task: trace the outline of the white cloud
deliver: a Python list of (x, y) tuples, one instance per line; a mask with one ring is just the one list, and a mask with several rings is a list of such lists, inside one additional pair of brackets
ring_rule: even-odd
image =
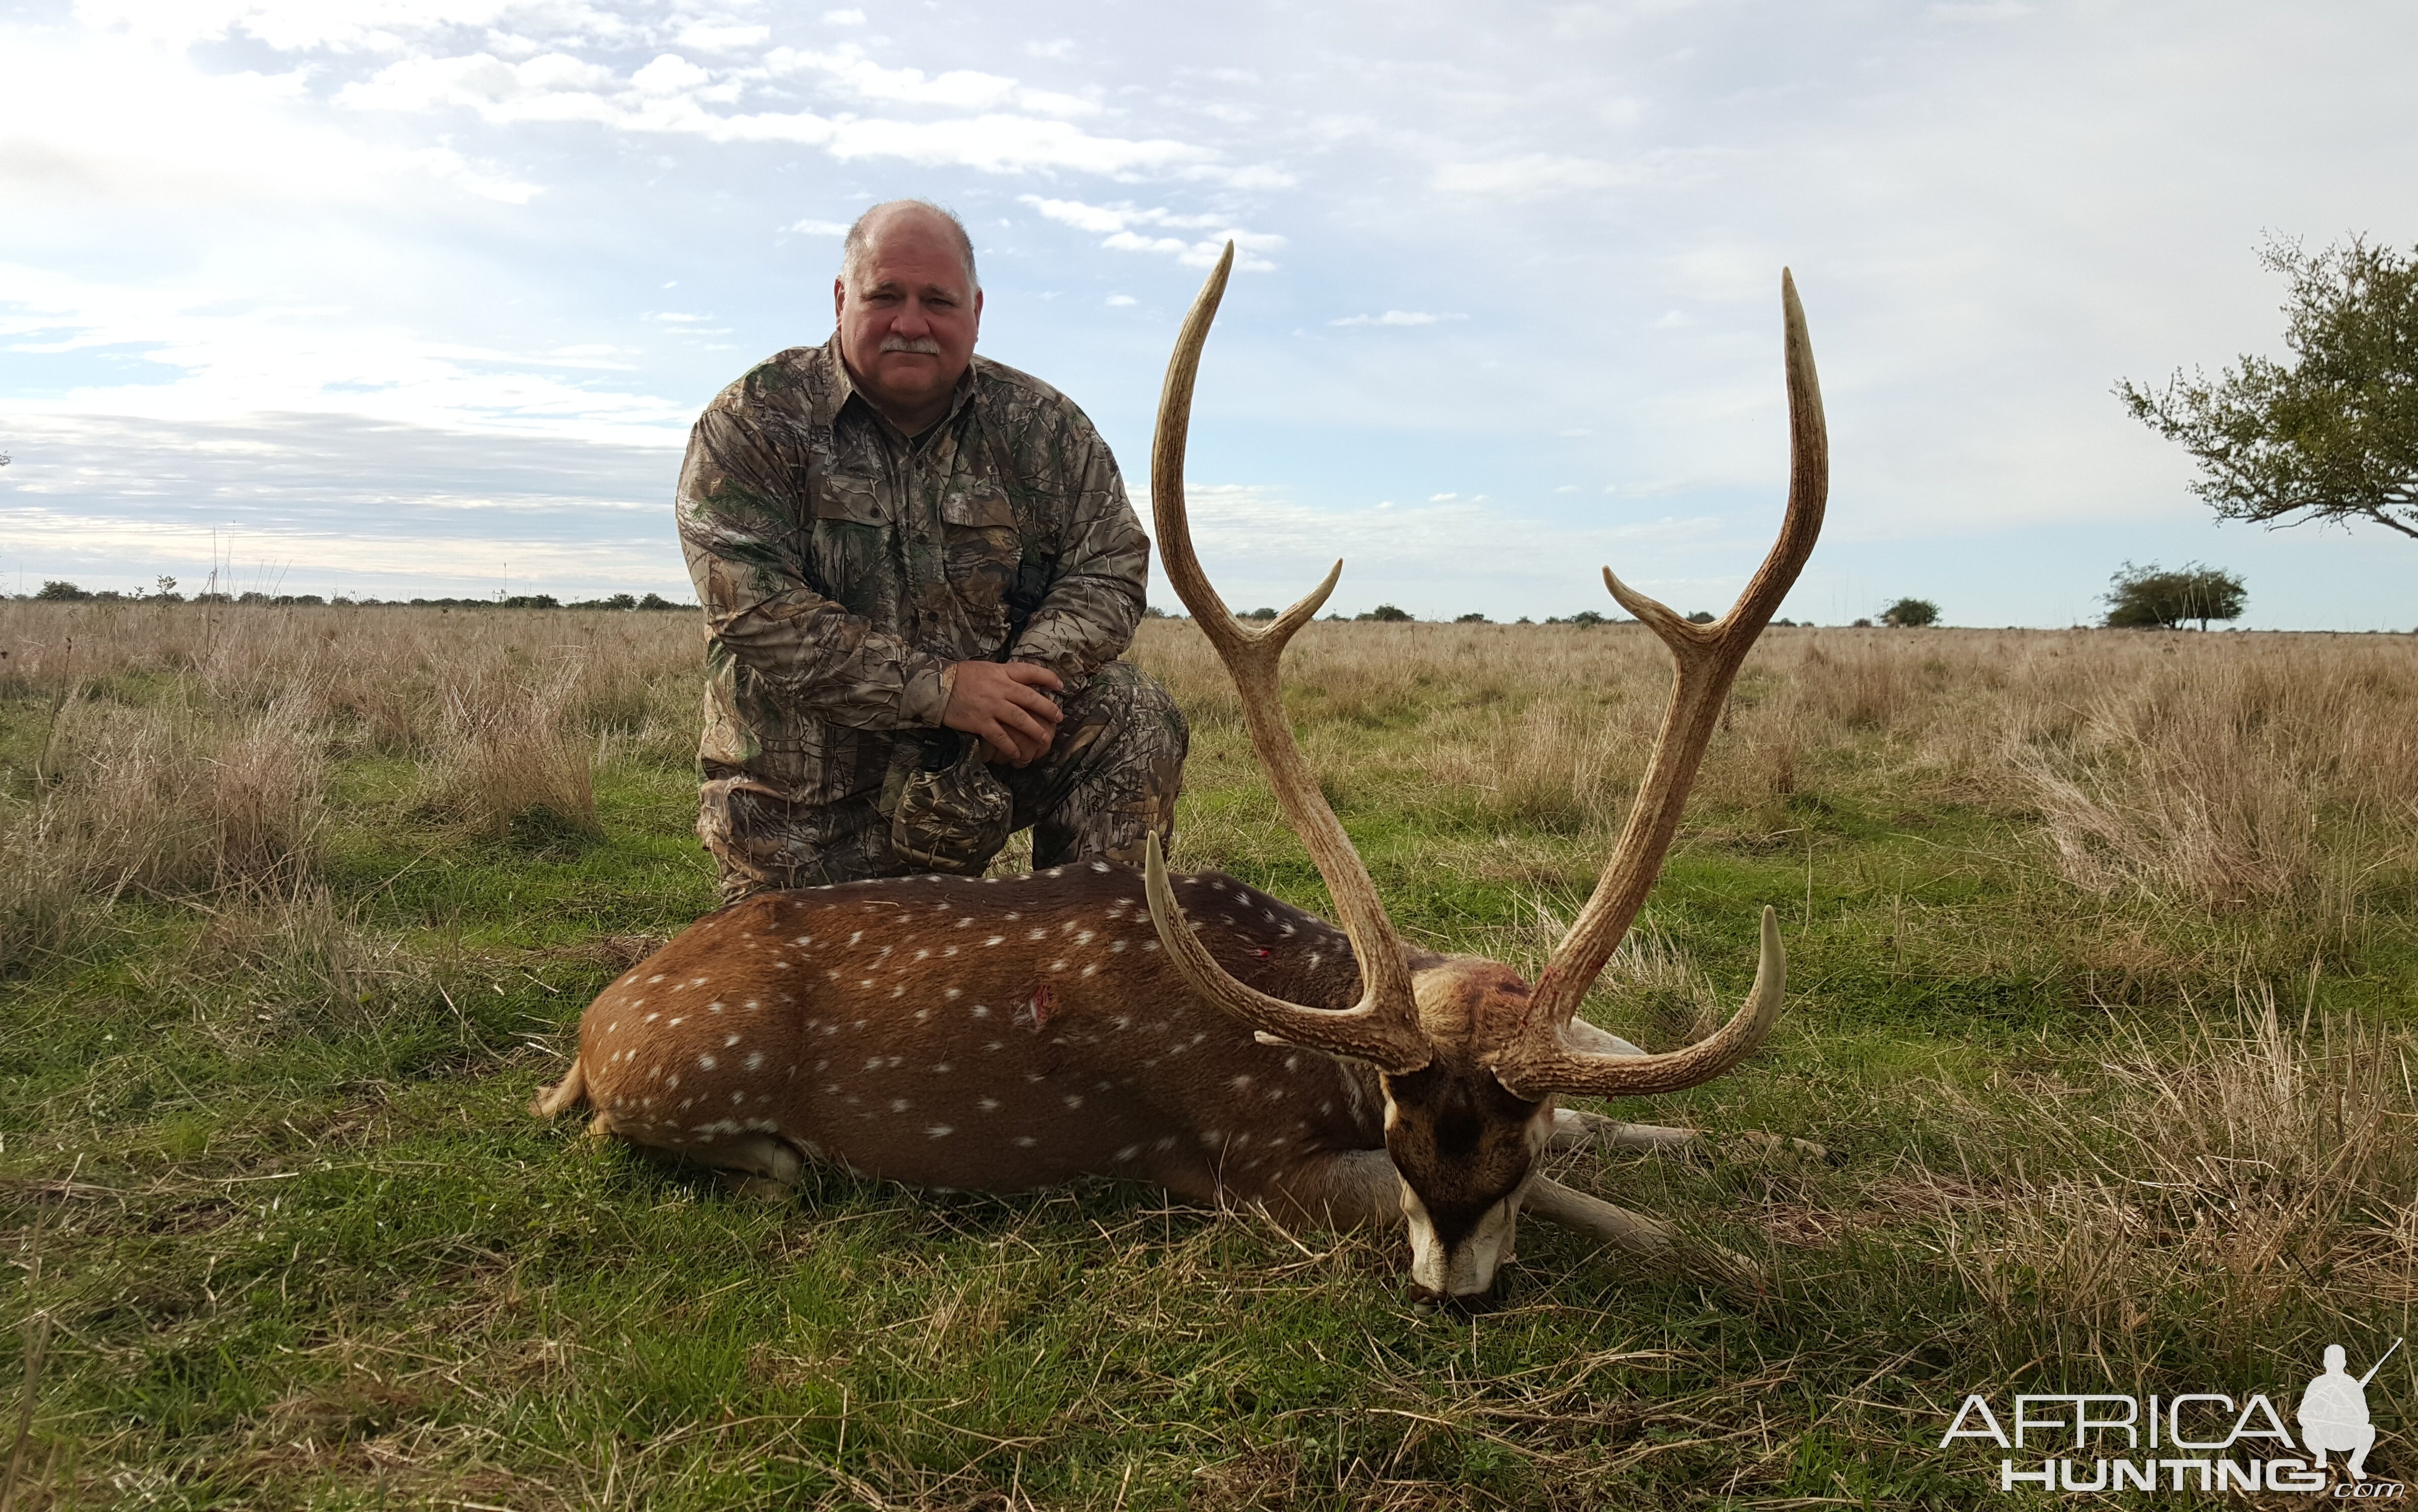
[(687, 25), (677, 35), (680, 45), (704, 52), (727, 53), (742, 51), (768, 41), (773, 32), (768, 25), (696, 22)]
[[(1252, 232), (1233, 226), (1215, 214), (1178, 214), (1162, 207), (1138, 207), (1131, 205), (1107, 206), (1026, 194), (1018, 197), (1048, 219), (1091, 233), (1109, 233), (1098, 245), (1107, 250), (1171, 255), (1187, 267), (1214, 267), (1229, 239), (1236, 245), (1238, 270), (1269, 271), (1277, 265), (1257, 253), (1277, 250), (1287, 243), (1283, 236)], [(1131, 228), (1139, 226), (1182, 229), (1223, 227), (1217, 235), (1201, 238), (1146, 236)]]
[(961, 70), (927, 79), (917, 69), (883, 69), (852, 53), (806, 53), (782, 48), (773, 54), (774, 71), (822, 69), (855, 95), (924, 106), (972, 109), (1009, 103), (1034, 114), (987, 113), (928, 121), (799, 112), (723, 113), (709, 109), (739, 99), (744, 80), (700, 68), (677, 54), (661, 54), (619, 88), (610, 70), (555, 53), (511, 65), (489, 53), (403, 59), (337, 92), (336, 102), (355, 109), (400, 112), (467, 108), (490, 123), (583, 122), (628, 132), (696, 135), (713, 142), (773, 142), (819, 146), (836, 159), (894, 158), (929, 166), (953, 165), (997, 173), (1068, 170), (1114, 176), (1214, 167), (1209, 150), (1168, 138), (1133, 139), (1090, 134), (1063, 117), (1093, 109), (1088, 102), (1022, 90), (1010, 79)]
[(850, 227), (849, 222), (809, 218), (793, 222), (787, 229), (793, 234), (832, 237), (845, 237)]
[(1438, 313), (1412, 311), (1387, 310), (1379, 314), (1358, 314), (1332, 319), (1327, 324), (1336, 327), (1417, 327), (1432, 325), (1444, 320), (1466, 320), (1468, 315), (1461, 313)]
[(1135, 305), (1139, 302), (1134, 297), (1121, 293), (1109, 295), (1105, 301), (1106, 305), (1112, 307), (1127, 307)]
[(865, 24), (867, 17), (862, 8), (829, 9), (822, 13), (821, 19), (826, 24), (852, 26), (860, 26)]
[(1548, 193), (1628, 187), (1645, 181), (1645, 172), (1582, 157), (1535, 152), (1485, 160), (1448, 162), (1437, 166), (1431, 181), (1437, 191), (1451, 194), (1483, 194), (1511, 197), (1530, 197)]

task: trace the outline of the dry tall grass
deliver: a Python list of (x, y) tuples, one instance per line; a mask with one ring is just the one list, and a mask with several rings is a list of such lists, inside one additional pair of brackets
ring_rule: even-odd
[(324, 826), (327, 762), (348, 753), (403, 756), (418, 765), (428, 807), (490, 833), (538, 809), (574, 830), (597, 829), (592, 766), (601, 744), (630, 759), (683, 762), (695, 749), (698, 636), (686, 618), (578, 613), (495, 615), (406, 610), (218, 608), (191, 605), (51, 605), (0, 602), (0, 699), (14, 703), (36, 732), (0, 759), (0, 837), (11, 863), (0, 871), (0, 968), (71, 944), (94, 916), (131, 891), (159, 895), (267, 892), (293, 897), (314, 873)]
[[(2102, 1069), (2116, 1094), (2094, 1104), (2080, 1087), (2049, 1077), (2012, 1086), (2012, 1109), (1965, 1105), (1973, 1129), (1989, 1131), (1974, 1165), (2005, 1168), (1993, 1184), (1940, 1190), (1947, 1252), (1971, 1290), (2013, 1327), (2004, 1336), (2068, 1359), (2138, 1357), (2141, 1338), (2189, 1296), (2194, 1317), (2246, 1337), (2271, 1336), (2278, 1320), (2321, 1318), (2347, 1296), (2380, 1306), (2418, 1302), (2418, 1214), (2407, 1199), (2418, 1183), (2418, 1096), (2412, 1096), (2407, 1036), (2315, 1014), (2316, 982), (2296, 1024), (2264, 985), (2242, 989), (2233, 1010), (2165, 1038), (2131, 1027), (2112, 1039)], [(1935, 1093), (1952, 1107), (1964, 1101), (1951, 1086)], [(2034, 1178), (2026, 1165), (2058, 1173)]]
[[(2380, 888), (2406, 885), (2418, 864), (2418, 639), (2403, 636), (1783, 629), (1768, 633), (1749, 662), (1696, 788), (1699, 820), (1784, 830), (1787, 800), (1809, 787), (1901, 807), (1968, 804), (2008, 817), (2037, 837), (2042, 860), (2075, 887), (2205, 913), (2257, 907), (2351, 929)], [(1439, 817), (1591, 834), (1618, 827), (1654, 737), (1669, 679), (1667, 654), (1643, 629), (1354, 624), (1309, 626), (1288, 667), (1291, 707), (1347, 800), (1354, 782), (1420, 785)], [(1137, 658), (1168, 682), (1212, 740), (1238, 722), (1231, 687), (1200, 637), (1185, 623), (1148, 624)], [(1352, 727), (1413, 726), (1416, 758), (1349, 757)]]
[[(1779, 629), (1751, 658), (1698, 784), (1695, 819), (1745, 832), (1787, 831), (1790, 802), (1814, 792), (1901, 806), (1969, 804), (2006, 817), (2034, 838), (2041, 863), (2081, 891), (2203, 915), (2255, 909), (2341, 939), (2418, 868), (2418, 640), (2396, 636)], [(687, 616), (8, 603), (0, 612), (0, 697), (57, 706), (38, 796), (22, 780), (1, 822), (18, 853), (54, 856), (76, 890), (189, 887), (307, 865), (322, 760), (329, 752), (383, 751), (421, 762), (436, 805), (490, 831), (534, 808), (592, 829), (595, 754), (677, 766), (693, 751), (700, 664), (698, 629)], [(1445, 827), (1599, 836), (1619, 823), (1661, 713), (1668, 657), (1643, 629), (1318, 623), (1305, 631), (1288, 663), (1288, 701), (1334, 796), (1410, 794)], [(1232, 685), (1188, 622), (1146, 621), (1134, 654), (1173, 688), (1192, 717), (1204, 760), (1243, 759)], [(1275, 835), (1273, 811), (1243, 808), (1196, 826), (1185, 853), (1209, 863), (1246, 854)], [(38, 865), (8, 884), (13, 914), (54, 910), (57, 890)]]

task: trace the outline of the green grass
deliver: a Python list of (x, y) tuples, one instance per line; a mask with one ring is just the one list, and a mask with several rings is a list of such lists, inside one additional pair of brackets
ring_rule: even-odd
[[(2196, 1016), (2230, 1026), (2242, 992), (2273, 991), (2297, 1021), (2307, 982), (2257, 963), (2261, 924), (2077, 894), (2053, 877), (2019, 807), (1876, 793), (1845, 753), (1808, 763), (1778, 816), (1701, 807), (1655, 892), (1648, 917), (1726, 1004), (1745, 992), (1760, 908), (1779, 908), (1793, 959), (1788, 1016), (1768, 1049), (1726, 1080), (1616, 1112), (1708, 1131), (1695, 1153), (1564, 1159), (1566, 1179), (1755, 1254), (1777, 1278), (1760, 1308), (1527, 1223), (1503, 1308), (1472, 1321), (1409, 1306), (1394, 1236), (1294, 1234), (1118, 1184), (1011, 1199), (921, 1194), (819, 1170), (790, 1205), (753, 1204), (524, 1112), (533, 1089), (559, 1073), (579, 1012), (639, 938), (670, 935), (712, 905), (686, 771), (623, 757), (597, 773), (601, 839), (532, 815), (485, 838), (419, 807), (413, 759), (358, 749), (332, 763), (321, 878), (332, 914), (228, 893), (120, 897), (69, 946), (0, 981), (0, 1187), (16, 1275), (2, 1325), (54, 1319), (30, 1449), (34, 1504), (179, 1507), (1408, 1506), (1959, 1505), (1995, 1499), (1994, 1457), (1935, 1445), (1967, 1390), (2298, 1390), (2321, 1342), (2404, 1334), (2410, 1287), (2379, 1288), (2375, 1213), (2352, 1200), (2291, 1273), (2159, 1260), (2184, 1242), (2151, 1232), (2098, 1283), (2001, 1223), (2142, 1129), (2127, 1032), (2172, 1043)], [(1599, 829), (1493, 827), (1413, 781), (1427, 689), (1339, 717), (1366, 759), (1339, 780), (1344, 812), (1400, 926), (1418, 940), (1538, 964), (1538, 907), (1569, 916), (1608, 846)], [(1230, 723), (1200, 729), (1185, 814), (1213, 860), (1308, 907), (1324, 892), (1274, 814)], [(2390, 910), (2320, 968), (2315, 1021), (2408, 1035), (2418, 943)], [(1600, 992), (1605, 1020), (1658, 1046), (1693, 1032), (1679, 998)], [(0, 754), (23, 800), (49, 704), (27, 696), (0, 707)], [(2385, 1474), (2404, 1465), (2413, 1377), (2396, 1366), (2372, 1387)], [(1747, 1130), (1814, 1142), (1814, 1153), (1735, 1138)], [(2129, 1286), (2130, 1325), (2098, 1310)]]

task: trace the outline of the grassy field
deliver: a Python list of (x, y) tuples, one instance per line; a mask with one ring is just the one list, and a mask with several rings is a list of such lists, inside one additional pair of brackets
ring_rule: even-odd
[[(1591, 1016), (1659, 1048), (1690, 1039), (1744, 994), (1760, 906), (1780, 908), (1793, 961), (1788, 1016), (1764, 1053), (1714, 1086), (1607, 1110), (1707, 1131), (1691, 1153), (1564, 1158), (1564, 1178), (1758, 1256), (1777, 1279), (1758, 1308), (1528, 1224), (1505, 1307), (1471, 1321), (1409, 1307), (1394, 1239), (1282, 1231), (1112, 1183), (1022, 1198), (934, 1197), (819, 1173), (791, 1206), (737, 1200), (523, 1112), (594, 990), (710, 906), (712, 875), (690, 832), (699, 640), (687, 616), (15, 603), (0, 606), (0, 1186), (9, 1271), (0, 1381), (34, 1382), (7, 1490), (16, 1507), (1585, 1507), (2027, 1504), (1996, 1492), (1996, 1451), (1936, 1446), (1965, 1392), (2271, 1392), (2288, 1413), (2325, 1343), (2347, 1344), (2356, 1372), (2410, 1325), (2418, 1288), (2418, 637), (1777, 629), (1751, 660), (1649, 912), (1591, 1002)], [(1400, 927), (1437, 946), (1539, 966), (1609, 848), (1668, 686), (1663, 654), (1641, 629), (1348, 624), (1308, 630), (1290, 664), (1293, 714)], [(1151, 621), (1137, 650), (1195, 720), (1179, 853), (1319, 909), (1324, 892), (1256, 774), (1229, 689), (1188, 624)], [(2383, 1475), (2410, 1474), (2418, 1367), (2406, 1348), (2370, 1387)]]

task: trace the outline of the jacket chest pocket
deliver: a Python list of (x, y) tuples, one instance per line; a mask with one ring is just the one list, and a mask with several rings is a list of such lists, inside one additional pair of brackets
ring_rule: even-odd
[(856, 614), (875, 617), (884, 586), (896, 575), (888, 546), (892, 528), (870, 481), (827, 473), (818, 479), (810, 496), (810, 587)]
[(1021, 542), (1012, 506), (1003, 492), (987, 483), (975, 483), (961, 491), (952, 490), (941, 499), (944, 569), (950, 583), (978, 625), (1005, 632), (1006, 600), (1021, 557)]

